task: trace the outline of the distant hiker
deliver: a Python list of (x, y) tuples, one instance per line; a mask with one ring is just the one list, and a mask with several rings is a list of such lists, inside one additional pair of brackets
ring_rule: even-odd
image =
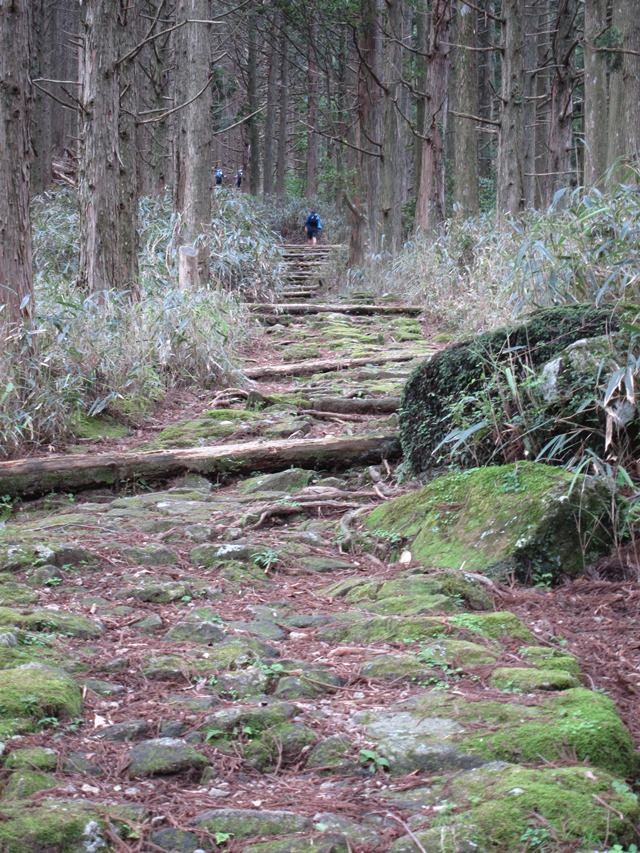
[(322, 224), (319, 216), (316, 211), (312, 211), (307, 218), (305, 225), (305, 230), (309, 241), (312, 245), (316, 245), (318, 236), (322, 229)]
[(223, 180), (224, 176), (223, 172), (221, 168), (216, 168), (215, 173), (215, 184), (218, 186), (222, 185)]
[(243, 176), (243, 170), (239, 169), (236, 175), (236, 185), (238, 189), (240, 189), (242, 184)]

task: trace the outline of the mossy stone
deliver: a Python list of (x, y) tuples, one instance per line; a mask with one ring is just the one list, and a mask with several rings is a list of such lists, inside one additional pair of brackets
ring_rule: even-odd
[(0, 671), (0, 719), (22, 719), (21, 728), (29, 729), (40, 719), (51, 717), (66, 719), (78, 716), (82, 708), (82, 700), (80, 687), (73, 678), (61, 670), (33, 662), (11, 669)]
[(273, 474), (264, 474), (244, 480), (240, 488), (243, 494), (248, 495), (264, 492), (283, 492), (289, 495), (293, 495), (308, 486), (315, 473), (301, 468), (289, 468), (285, 471), (278, 471)]
[(63, 634), (90, 639), (99, 637), (105, 630), (100, 623), (80, 615), (45, 609), (35, 610), (25, 614), (8, 608), (0, 607), (0, 626), (14, 626), (23, 628), (29, 631), (40, 632), (40, 631)]
[(264, 694), (270, 684), (271, 676), (261, 666), (250, 666), (236, 671), (220, 673), (217, 678), (216, 688), (221, 696), (228, 696), (234, 698), (243, 699)]
[(519, 667), (497, 667), (491, 674), (489, 681), (491, 686), (503, 690), (529, 692), (539, 690), (565, 690), (579, 686), (579, 681), (571, 673), (557, 669), (542, 669)]
[(163, 546), (153, 545), (143, 545), (141, 546), (130, 546), (122, 549), (122, 555), (132, 562), (138, 565), (149, 566), (165, 566), (174, 565), (179, 561), (176, 552)]
[(524, 642), (532, 642), (535, 638), (533, 634), (515, 614), (505, 611), (496, 611), (488, 613), (472, 613), (456, 614), (448, 618), (448, 623), (456, 627), (477, 633), (489, 638), (507, 640), (518, 640)]
[(471, 724), (471, 730), (458, 733), (454, 739), (459, 749), (482, 756), (486, 760), (501, 760), (515, 763), (538, 762), (542, 759), (551, 762), (563, 759), (568, 750), (580, 760), (627, 778), (633, 777), (638, 767), (638, 759), (629, 733), (619, 717), (615, 704), (607, 697), (579, 687), (546, 695), (535, 705), (502, 702), (468, 701), (446, 693), (429, 693), (419, 694), (397, 707), (421, 719), (448, 717), (460, 725)]
[(56, 787), (60, 784), (58, 779), (53, 774), (39, 771), (27, 770), (19, 770), (12, 773), (4, 786), (0, 795), (3, 800), (20, 800), (25, 799), (40, 791)]
[(351, 616), (343, 621), (337, 621), (319, 629), (316, 638), (326, 642), (350, 642), (362, 644), (381, 642), (396, 642), (413, 643), (440, 636), (446, 631), (441, 618), (420, 616), (416, 617), (382, 616), (364, 617), (360, 619)]
[(157, 450), (173, 448), (205, 446), (227, 437), (237, 432), (244, 427), (249, 429), (257, 424), (263, 417), (258, 413), (245, 410), (227, 409), (216, 409), (204, 412), (195, 419), (183, 421), (172, 425), (161, 431), (153, 442), (147, 444), (141, 449), (148, 450)]
[(13, 582), (5, 582), (0, 585), (0, 606), (25, 605), (33, 604), (37, 603), (40, 597), (39, 593), (31, 589), (27, 585)]
[[(438, 807), (446, 804), (455, 809), (454, 813), (436, 818), (429, 829), (421, 830), (419, 818), (412, 821), (415, 836), (424, 849), (453, 853), (463, 850), (505, 853), (523, 849), (527, 841), (550, 853), (563, 853), (567, 850), (609, 849), (611, 837), (625, 847), (636, 839), (635, 826), (640, 812), (637, 798), (623, 782), (605, 772), (581, 766), (537, 769), (499, 764), (459, 773), (431, 794), (431, 805)], [(406, 835), (391, 846), (392, 853), (413, 853), (416, 848), (413, 840)], [(538, 816), (536, 822), (531, 821), (534, 814)]]
[(263, 731), (260, 736), (249, 740), (242, 749), (244, 759), (255, 768), (265, 772), (278, 766), (286, 767), (296, 763), (300, 760), (302, 754), (317, 742), (317, 736), (312, 729), (298, 722), (292, 722), (286, 721)]
[(243, 848), (244, 853), (351, 853), (352, 848), (348, 841), (341, 833), (322, 833), (314, 836), (283, 838), (276, 841), (269, 841), (250, 845)]
[(169, 827), (157, 830), (151, 834), (150, 839), (151, 843), (156, 847), (173, 853), (194, 853), (195, 850), (199, 849), (207, 851), (213, 849), (209, 842), (200, 838), (194, 833), (179, 829)]
[(568, 654), (564, 651), (546, 646), (527, 646), (519, 649), (519, 655), (534, 666), (537, 666), (544, 669), (561, 670), (568, 672), (578, 679), (582, 676), (581, 668), (578, 660), (573, 656)]
[(195, 824), (202, 827), (213, 834), (220, 832), (228, 833), (237, 838), (244, 838), (254, 836), (285, 835), (292, 833), (310, 832), (313, 828), (312, 821), (291, 811), (275, 811), (256, 809), (216, 809), (200, 813), (195, 820)]
[(332, 735), (318, 743), (310, 752), (306, 765), (308, 769), (318, 772), (353, 774), (361, 770), (361, 766), (353, 759), (353, 750), (351, 739), (344, 735)]
[(248, 726), (253, 732), (259, 732), (293, 719), (299, 712), (295, 705), (286, 702), (276, 701), (270, 701), (266, 704), (262, 705), (241, 704), (234, 707), (221, 709), (206, 717), (204, 723), (203, 729), (209, 733), (218, 730), (223, 733), (232, 733)]
[[(49, 799), (40, 801), (35, 805), (31, 802), (16, 804), (10, 801), (3, 802), (4, 819), (0, 824), (0, 849), (5, 853), (42, 853), (49, 850), (58, 853), (76, 853), (80, 851), (108, 849), (103, 807), (81, 800), (59, 800)], [(144, 817), (138, 809), (124, 807), (109, 803), (106, 807), (112, 828), (119, 833), (129, 820), (138, 822)]]
[[(405, 387), (400, 413), (400, 436), (406, 463), (413, 473), (418, 473), (433, 465), (445, 453), (439, 446), (452, 429), (452, 413), (459, 410), (461, 400), (466, 399), (466, 416), (469, 423), (480, 422), (484, 414), (475, 411), (473, 401), (480, 389), (487, 388), (487, 380), (495, 370), (509, 366), (517, 383), (530, 374), (530, 369), (544, 364), (569, 345), (581, 339), (606, 334), (610, 328), (617, 328), (618, 323), (610, 308), (596, 308), (591, 305), (572, 305), (538, 311), (518, 324), (482, 334), (470, 340), (452, 346), (434, 355), (415, 370)], [(491, 458), (499, 463), (505, 460), (487, 432), (486, 440), (476, 446), (475, 458), (483, 462)], [(470, 458), (458, 454), (457, 460), (463, 464), (474, 464)]]
[(202, 771), (209, 763), (208, 759), (197, 751), (183, 739), (162, 737), (144, 741), (133, 746), (129, 753), (130, 763), (128, 769), (128, 775), (132, 777), (162, 776), (171, 775), (188, 771)]
[(598, 523), (610, 513), (611, 491), (604, 482), (534, 462), (522, 462), (509, 465), (474, 469), (436, 479), (423, 488), (386, 503), (369, 514), (366, 527), (380, 535), (408, 541), (413, 558), (424, 565), (453, 569), (463, 566), (471, 571), (482, 572), (502, 580), (514, 575), (523, 582), (580, 575), (588, 561), (609, 550), (613, 533), (610, 525)]
[(5, 768), (11, 770), (20, 770), (25, 769), (29, 770), (50, 771), (55, 771), (58, 759), (57, 754), (53, 749), (44, 747), (31, 747), (13, 750), (7, 757), (4, 764)]
[(169, 641), (186, 641), (208, 645), (218, 643), (224, 640), (226, 636), (220, 617), (217, 612), (210, 608), (204, 607), (194, 607), (186, 616), (169, 629), (164, 638)]

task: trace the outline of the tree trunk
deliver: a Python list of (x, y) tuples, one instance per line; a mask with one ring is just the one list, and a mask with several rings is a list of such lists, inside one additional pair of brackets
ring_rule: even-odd
[[(169, 108), (167, 85), (169, 65), (169, 35), (154, 39), (143, 47), (138, 58), (135, 83), (138, 94), (139, 112), (142, 120), (137, 129), (137, 169), (139, 190), (142, 195), (151, 196), (161, 194), (172, 181), (172, 159), (169, 152), (168, 121), (151, 121), (152, 118), (157, 118)], [(158, 0), (144, 0), (141, 9), (145, 14), (139, 18), (138, 38), (142, 39), (148, 30), (148, 21), (156, 16)]]
[(584, 147), (585, 152), (584, 181), (586, 186), (594, 185), (603, 177), (607, 167), (607, 126), (608, 109), (607, 86), (607, 60), (606, 55), (597, 51), (596, 40), (606, 29), (607, 8), (608, 4), (607, 0), (586, 0), (584, 12)]
[[(522, 159), (524, 208), (531, 209), (536, 206), (536, 196), (539, 188), (538, 167), (546, 160), (546, 156), (538, 161), (538, 147), (541, 136), (540, 130), (543, 125), (537, 94), (537, 84), (547, 62), (542, 55), (544, 38), (540, 33), (541, 21), (548, 29), (549, 15), (545, 16), (543, 6), (549, 7), (549, 0), (528, 0), (525, 8), (523, 57), (524, 61), (522, 118), (524, 125)], [(545, 146), (548, 140), (548, 134), (543, 134), (542, 138)], [(539, 101), (544, 103), (544, 97)]]
[(307, 145), (306, 162), (305, 196), (308, 202), (312, 201), (317, 193), (317, 180), (319, 160), (319, 138), (316, 128), (318, 123), (319, 103), (319, 69), (316, 55), (317, 23), (313, 5), (309, 5), (307, 9), (310, 16), (308, 28), (307, 55), (307, 124), (306, 141)]
[(408, 170), (406, 120), (401, 113), (404, 87), (402, 83), (404, 58), (403, 49), (406, 27), (404, 0), (386, 0), (386, 30), (384, 70), (385, 74), (385, 89), (382, 144), (380, 203), (380, 226), (383, 249), (394, 255), (401, 249), (403, 241), (403, 208), (406, 196)]
[(80, 171), (80, 253), (78, 278), (81, 288), (97, 294), (112, 289), (134, 291), (137, 286), (137, 253), (133, 248), (137, 226), (136, 205), (124, 203), (127, 195), (136, 185), (127, 137), (131, 135), (130, 117), (120, 114), (120, 95), (125, 91), (130, 71), (129, 62), (119, 62), (121, 49), (128, 43), (127, 35), (129, 0), (85, 0), (84, 41), (80, 59), (81, 97), (83, 112)]
[(249, 112), (251, 116), (247, 122), (249, 138), (249, 192), (256, 197), (260, 191), (260, 130), (259, 125), (260, 117), (257, 113), (260, 107), (258, 85), (258, 30), (260, 15), (257, 9), (250, 11), (248, 23), (249, 28), (248, 43), (247, 92)]
[(0, 185), (3, 201), (0, 205), (0, 323), (17, 323), (33, 312), (33, 285), (31, 227), (29, 212), (30, 187), (29, 182), (29, 170), (31, 155), (29, 132), (33, 96), (29, 70), (30, 44), (30, 0), (15, 0), (9, 3), (0, 3)]
[(575, 170), (572, 164), (572, 158), (574, 142), (573, 133), (573, 92), (575, 84), (575, 74), (574, 51), (576, 43), (575, 22), (578, 11), (578, 0), (565, 0), (558, 11), (554, 32), (552, 58), (554, 72), (551, 93), (550, 126), (548, 145), (549, 154), (548, 169), (549, 175), (545, 185), (546, 191), (542, 198), (543, 205), (548, 206), (558, 190), (569, 185), (575, 177)]
[(524, 178), (523, 169), (524, 129), (523, 110), (524, 80), (525, 69), (524, 62), (525, 32), (524, 34), (525, 0), (504, 0), (502, 11), (505, 22), (503, 31), (502, 96), (497, 166), (497, 215), (499, 220), (508, 214), (515, 215), (524, 209)]
[(178, 0), (176, 8), (177, 23), (191, 21), (177, 30), (176, 67), (176, 105), (186, 104), (177, 114), (176, 121), (175, 155), (176, 189), (174, 196), (174, 210), (181, 215), (183, 224), (182, 238), (197, 246), (200, 285), (206, 287), (209, 281), (209, 244), (206, 238), (211, 222), (211, 181), (212, 169), (211, 126), (212, 98), (210, 80), (211, 51), (209, 33), (210, 25), (202, 22), (209, 20), (210, 8), (209, 0)]
[[(475, 116), (479, 114), (478, 63), (476, 24), (477, 12), (463, 0), (459, 0), (457, 14), (456, 50), (454, 63), (455, 75), (456, 112), (463, 114)], [(475, 216), (479, 210), (478, 177), (478, 134), (476, 122), (464, 117), (454, 117), (454, 209), (461, 218)]]
[(170, 478), (189, 472), (195, 472), (217, 479), (224, 475), (236, 476), (256, 471), (265, 472), (281, 471), (293, 466), (321, 470), (345, 469), (357, 465), (376, 464), (385, 459), (397, 459), (401, 451), (396, 435), (360, 435), (355, 437), (263, 441), (174, 450), (103, 454), (98, 456), (87, 454), (0, 462), (0, 494), (21, 498), (34, 497), (54, 491), (68, 492), (103, 486), (118, 487), (130, 480), (144, 479), (149, 482)]
[(623, 63), (623, 116), (626, 133), (626, 141), (625, 160), (637, 167), (640, 166), (640, 11), (636, 0), (622, 0), (620, 12), (620, 25), (623, 35), (623, 47), (625, 51)]
[(263, 179), (263, 192), (265, 196), (272, 195), (274, 190), (274, 174), (275, 152), (275, 129), (277, 106), (278, 73), (279, 57), (276, 45), (277, 35), (277, 20), (275, 20), (271, 30), (269, 66), (267, 85), (267, 97), (264, 142)]
[(282, 198), (285, 194), (286, 161), (288, 146), (288, 126), (287, 122), (288, 116), (288, 40), (283, 26), (280, 44), (280, 52), (281, 56), (278, 106), (279, 116), (277, 146), (276, 179), (276, 194)]
[(361, 30), (359, 34), (358, 101), (358, 110), (360, 149), (359, 176), (366, 200), (366, 218), (361, 219), (362, 224), (367, 223), (369, 249), (374, 252), (379, 252), (379, 225), (378, 221), (383, 100), (384, 95), (378, 81), (382, 78), (381, 37), (381, 0), (363, 0), (361, 22)]
[[(35, 88), (34, 95), (33, 122), (31, 135), (34, 154), (31, 170), (31, 190), (34, 195), (40, 194), (50, 187), (52, 171), (52, 134), (51, 125), (53, 100), (41, 89)], [(45, 0), (34, 0), (32, 5), (33, 51), (31, 65), (32, 77), (51, 79), (53, 75), (52, 57), (53, 49), (53, 19), (54, 11), (50, 3)]]
[(447, 103), (451, 34), (452, 0), (433, 0), (430, 27), (426, 74), (427, 108), (425, 127), (425, 137), (421, 142), (421, 157), (420, 180), (416, 202), (415, 230), (419, 232), (435, 233), (444, 221), (446, 215), (445, 196), (445, 173), (444, 144), (448, 107)]

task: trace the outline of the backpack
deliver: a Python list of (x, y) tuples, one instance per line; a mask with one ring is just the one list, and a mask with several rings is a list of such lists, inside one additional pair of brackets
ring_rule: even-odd
[(310, 227), (320, 229), (321, 227), (320, 221), (318, 215), (315, 213), (309, 216), (308, 224)]

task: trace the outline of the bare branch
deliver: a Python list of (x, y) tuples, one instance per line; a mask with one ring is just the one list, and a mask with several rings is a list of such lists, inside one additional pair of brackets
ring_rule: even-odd
[(497, 120), (493, 120), (470, 114), (450, 110), (449, 113), (450, 114), (457, 117), (464, 118), (480, 123), (494, 126), (499, 127), (501, 126), (501, 122)]

